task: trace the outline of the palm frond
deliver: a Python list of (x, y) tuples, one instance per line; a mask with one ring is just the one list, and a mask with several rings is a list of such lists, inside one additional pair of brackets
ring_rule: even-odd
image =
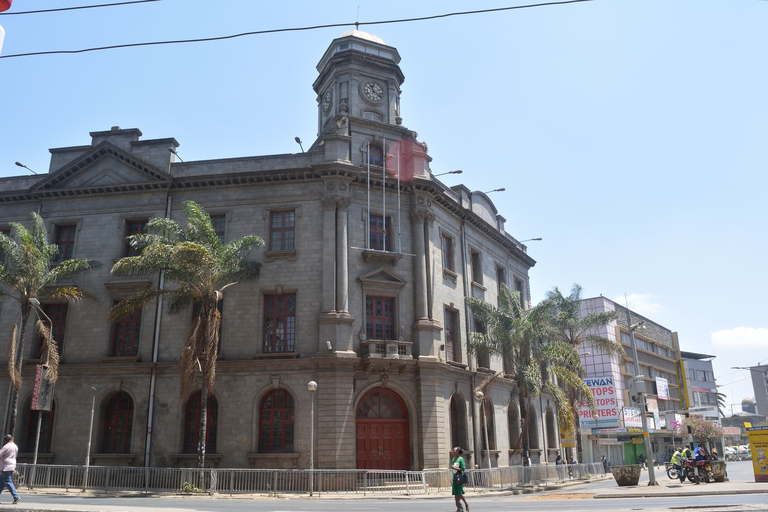
[(180, 397), (182, 400), (188, 397), (194, 387), (199, 361), (196, 349), (204, 335), (202, 322), (200, 317), (196, 317), (193, 322), (189, 335), (182, 350), (180, 360)]
[(147, 289), (130, 296), (120, 301), (111, 308), (108, 314), (108, 319), (113, 322), (121, 320), (135, 311), (142, 308), (148, 303), (169, 292), (163, 290), (153, 289)]
[(45, 289), (45, 293), (40, 295), (43, 297), (55, 300), (65, 300), (71, 304), (79, 303), (85, 300), (98, 302), (98, 297), (90, 292), (77, 286), (56, 286), (49, 289)]
[(46, 361), (47, 368), (45, 374), (45, 379), (49, 381), (52, 385), (56, 383), (58, 376), (59, 358), (58, 347), (56, 341), (52, 336), (51, 331), (47, 324), (39, 320), (36, 323), (36, 331), (41, 338), (46, 341), (42, 346), (42, 352), (40, 356), (42, 360)]
[(570, 401), (568, 399), (563, 389), (548, 380), (544, 380), (544, 388), (552, 395), (556, 408), (559, 428), (561, 432), (566, 432), (573, 418), (573, 412)]
[(102, 266), (101, 262), (90, 259), (68, 259), (53, 267), (49, 272), (47, 278), (47, 283), (54, 283), (63, 279), (73, 277), (99, 268)]
[(20, 373), (15, 363), (16, 361), (16, 345), (18, 334), (18, 324), (14, 322), (11, 332), (8, 348), (8, 369), (11, 382), (13, 389), (17, 391), (20, 387), (22, 381)]

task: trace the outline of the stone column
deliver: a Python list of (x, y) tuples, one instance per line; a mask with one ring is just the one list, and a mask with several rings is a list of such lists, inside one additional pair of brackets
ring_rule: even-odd
[(351, 200), (345, 198), (341, 198), (336, 201), (337, 208), (336, 223), (336, 243), (335, 247), (336, 253), (336, 309), (337, 313), (349, 314), (348, 260), (348, 238), (347, 234), (348, 218), (348, 208)]
[(426, 266), (425, 239), (424, 230), (425, 220), (428, 216), (429, 212), (425, 210), (416, 210), (411, 213), (415, 257), (414, 268), (414, 289), (415, 317), (417, 321), (428, 319), (427, 314), (427, 306), (426, 279), (427, 273)]
[(316, 469), (354, 469), (356, 464), (355, 397), (354, 380), (356, 360), (330, 359), (323, 361), (322, 370), (317, 371), (318, 392), (316, 407), (317, 422), (315, 462)]
[(322, 200), (324, 214), (323, 227), (323, 265), (322, 288), (322, 312), (335, 312), (335, 291), (336, 225), (336, 198), (328, 197)]

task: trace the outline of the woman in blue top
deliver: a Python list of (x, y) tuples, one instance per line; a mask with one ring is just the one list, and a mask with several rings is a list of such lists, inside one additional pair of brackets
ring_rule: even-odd
[[(464, 484), (456, 483), (452, 483), (452, 494), (454, 497), (457, 509), (457, 512), (462, 512), (460, 501), (463, 501), (466, 511), (469, 512), (469, 507), (464, 496)], [(463, 449), (457, 446), (453, 448), (452, 452), (453, 456), (451, 468), (458, 474), (463, 473), (466, 467), (464, 459), (461, 455), (463, 454)]]

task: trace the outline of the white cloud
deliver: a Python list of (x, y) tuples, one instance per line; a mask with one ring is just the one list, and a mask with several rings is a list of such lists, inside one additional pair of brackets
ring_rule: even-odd
[(735, 349), (768, 349), (768, 328), (759, 328), (737, 327), (732, 329), (720, 330), (710, 333), (710, 338), (713, 346), (730, 350)]
[(650, 318), (659, 313), (663, 310), (663, 305), (651, 301), (653, 295), (649, 294), (629, 294), (625, 299), (624, 295), (614, 297), (613, 301), (623, 306), (625, 306), (628, 301), (629, 309), (637, 313)]

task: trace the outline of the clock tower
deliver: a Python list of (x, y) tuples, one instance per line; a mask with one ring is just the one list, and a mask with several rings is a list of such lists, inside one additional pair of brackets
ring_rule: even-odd
[(405, 79), (399, 67), (400, 55), (396, 49), (386, 45), (379, 37), (352, 29), (333, 41), (317, 65), (319, 76), (312, 86), (318, 95), (318, 136), (324, 132), (327, 124), (339, 115), (392, 125), (401, 125), (399, 113), (400, 86)]

